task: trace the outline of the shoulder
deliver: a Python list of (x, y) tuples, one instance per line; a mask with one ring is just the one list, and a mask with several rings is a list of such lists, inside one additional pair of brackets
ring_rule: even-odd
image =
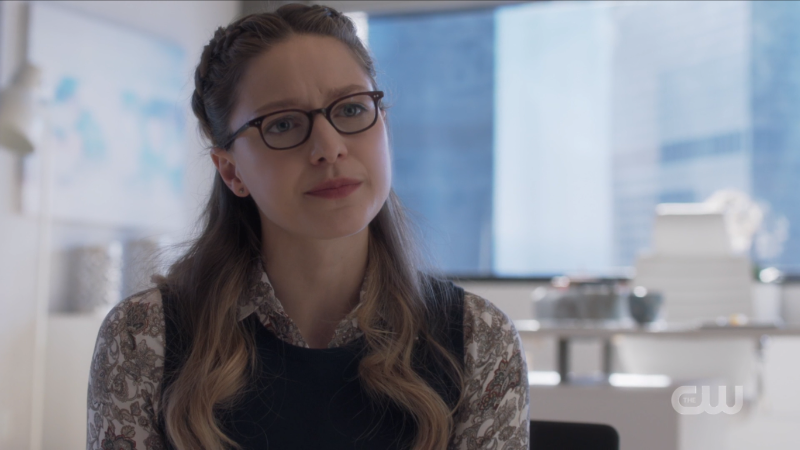
[(101, 325), (98, 335), (94, 353), (94, 358), (90, 375), (93, 382), (99, 381), (99, 379), (124, 373), (138, 379), (143, 376), (155, 380), (160, 380), (160, 372), (163, 368), (165, 333), (164, 317), (161, 296), (157, 289), (150, 289), (129, 297), (117, 304), (107, 315)]
[(154, 428), (164, 367), (164, 317), (161, 296), (156, 288), (133, 295), (118, 304), (106, 315), (98, 334), (89, 375), (87, 448), (102, 448), (115, 442), (140, 443), (139, 448), (145, 448), (145, 440), (158, 439)]
[(137, 338), (144, 339), (149, 342), (164, 344), (164, 313), (161, 295), (158, 289), (151, 289), (133, 295), (120, 302), (106, 316), (101, 326), (98, 339), (109, 340), (119, 340), (123, 343)]
[(485, 380), (491, 372), (499, 369), (512, 375), (522, 383), (527, 376), (526, 362), (521, 340), (512, 320), (502, 311), (488, 300), (469, 292), (465, 292), (464, 301), (464, 334), (465, 368), (469, 376)]
[(456, 426), (450, 449), (502, 448), (520, 450), (528, 448), (528, 397), (527, 366), (521, 340), (512, 320), (502, 311), (488, 300), (469, 292), (464, 293), (464, 372), (465, 378), (463, 397), (464, 403), (456, 419)]
[(518, 334), (512, 320), (501, 310), (488, 300), (470, 292), (465, 291), (464, 298), (464, 327), (465, 347), (469, 348), (470, 344), (481, 347), (481, 354), (492, 350), (488, 347), (506, 346), (514, 344), (518, 338)]
[(507, 316), (501, 310), (488, 300), (480, 296), (465, 290), (464, 296), (465, 322), (466, 320), (466, 316), (471, 316), (471, 320), (496, 321), (510, 324), (512, 326), (514, 325)]

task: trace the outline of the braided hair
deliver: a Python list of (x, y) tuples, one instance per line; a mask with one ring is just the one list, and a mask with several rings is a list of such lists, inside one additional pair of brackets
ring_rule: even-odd
[(253, 14), (239, 19), (225, 27), (219, 27), (210, 41), (204, 48), (194, 76), (195, 88), (192, 97), (192, 109), (199, 122), (203, 133), (213, 146), (219, 146), (227, 139), (231, 132), (228, 125), (229, 118), (238, 94), (235, 89), (247, 63), (254, 57), (294, 34), (314, 34), (333, 37), (345, 43), (353, 52), (375, 86), (375, 70), (369, 53), (357, 37), (354, 25), (346, 16), (331, 8), (319, 5), (307, 6), (299, 4), (283, 5), (273, 14)]

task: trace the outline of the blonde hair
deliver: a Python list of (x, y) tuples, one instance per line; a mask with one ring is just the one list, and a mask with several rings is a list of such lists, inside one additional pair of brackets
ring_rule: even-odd
[[(180, 316), (172, 319), (189, 346), (188, 356), (164, 392), (160, 409), (168, 438), (177, 449), (219, 449), (238, 445), (221, 430), (214, 411), (231, 406), (246, 387), (251, 370), (256, 364), (253, 339), (237, 319), (237, 302), (252, 284), (253, 267), (260, 261), (261, 225), (257, 208), (251, 197), (241, 198), (231, 193), (217, 173), (204, 216), (202, 231), (186, 253), (159, 282), (159, 288), (168, 291)], [(410, 415), (416, 424), (415, 449), (446, 449), (454, 424), (453, 417), (462, 399), (452, 408), (412, 367), (412, 353), (417, 336), (423, 349), (436, 355), (442, 370), (455, 386), (463, 386), (463, 364), (431, 335), (426, 326), (426, 314), (435, 308), (430, 281), (420, 270), (421, 264), (401, 204), (393, 191), (369, 227), (368, 265), (363, 302), (357, 313), (358, 324), (364, 335), (366, 351), (359, 365), (359, 377), (366, 391), (375, 401), (390, 401)], [(196, 72), (192, 107), (206, 137), (217, 147), (229, 137), (228, 123), (237, 93), (236, 88), (249, 60), (295, 34), (309, 34), (333, 37), (347, 45), (375, 85), (375, 72), (371, 57), (358, 38), (351, 20), (331, 8), (294, 4), (281, 7), (276, 12), (250, 15), (219, 29), (204, 50)]]

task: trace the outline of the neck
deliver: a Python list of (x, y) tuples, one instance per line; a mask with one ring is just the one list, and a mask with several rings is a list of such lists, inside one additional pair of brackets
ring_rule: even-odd
[(353, 235), (337, 239), (317, 240), (297, 237), (264, 225), (262, 255), (267, 273), (276, 295), (287, 314), (298, 327), (310, 348), (325, 348), (332, 338), (338, 323), (357, 305), (367, 263), (369, 232), (367, 228)]

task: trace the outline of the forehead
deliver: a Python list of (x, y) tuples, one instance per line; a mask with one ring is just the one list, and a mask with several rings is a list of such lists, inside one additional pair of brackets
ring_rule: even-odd
[(274, 46), (254, 59), (247, 68), (239, 86), (237, 106), (233, 116), (245, 119), (263, 106), (271, 103), (288, 101), (295, 103), (294, 107), (308, 108), (325, 106), (325, 102), (332, 100), (329, 95), (347, 85), (360, 85), (366, 90), (372, 89), (370, 79), (350, 49), (335, 38), (309, 35), (294, 35), (287, 40)]

